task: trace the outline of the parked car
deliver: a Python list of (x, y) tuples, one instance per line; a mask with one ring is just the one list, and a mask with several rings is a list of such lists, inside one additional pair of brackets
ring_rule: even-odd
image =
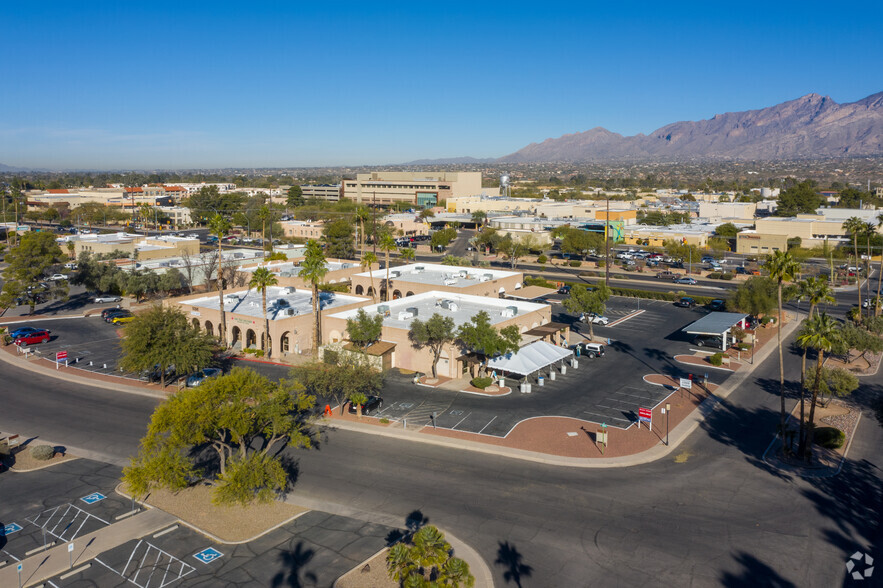
[(187, 377), (186, 384), (187, 387), (195, 387), (201, 385), (206, 379), (218, 376), (222, 374), (222, 370), (217, 368), (205, 368)]
[(53, 281), (66, 281), (69, 277), (63, 274), (57, 273), (49, 277), (48, 280)]
[(693, 308), (695, 305), (695, 300), (691, 297), (682, 297), (674, 304), (677, 306), (687, 308)]
[(865, 298), (862, 304), (862, 308), (867, 308), (880, 305), (880, 300), (875, 297), (876, 298)]
[(558, 290), (558, 294), (566, 295), (570, 293), (571, 287), (571, 286), (566, 284), (561, 286)]
[(604, 344), (584, 342), (580, 342), (570, 347), (579, 358), (584, 356), (593, 359), (597, 357), (601, 357), (605, 355), (605, 349)]
[(102, 310), (100, 315), (102, 319), (107, 319), (108, 315), (117, 313), (123, 310), (119, 305), (117, 307), (107, 308)]
[(97, 295), (94, 299), (94, 303), (106, 303), (119, 302), (122, 300), (120, 296), (106, 294), (108, 295)]
[(693, 285), (697, 284), (697, 282), (694, 278), (685, 276), (685, 277), (678, 278), (673, 281), (677, 284)]
[[(362, 405), (362, 415), (368, 415), (372, 412), (375, 412), (381, 409), (383, 404), (383, 399), (379, 396), (373, 395), (368, 397), (364, 405)], [(348, 410), (350, 414), (357, 414), (357, 407), (354, 403), (350, 402)]]
[(715, 347), (719, 349), (723, 347), (723, 340), (720, 336), (710, 335), (700, 335), (695, 337), (692, 343), (698, 347)]
[(753, 330), (757, 329), (760, 325), (760, 320), (756, 317), (752, 316), (748, 316), (745, 320), (747, 330)]
[(581, 318), (585, 322), (590, 322), (594, 324), (607, 325), (609, 322), (609, 318), (605, 316), (594, 314), (584, 313)]
[(27, 333), (13, 340), (16, 345), (28, 345), (44, 343), (50, 341), (50, 333), (48, 330), (42, 329), (33, 332)]
[(130, 322), (134, 320), (135, 316), (130, 312), (125, 313), (127, 314), (119, 314), (113, 315), (110, 322), (113, 324), (125, 324)]
[(104, 318), (105, 322), (111, 323), (114, 322), (114, 318), (121, 317), (133, 316), (132, 312), (126, 309), (115, 309), (115, 311), (109, 312)]
[(726, 301), (722, 299), (714, 299), (708, 304), (708, 308), (710, 311), (717, 312), (724, 311), (726, 305)]
[(25, 336), (29, 334), (43, 330), (35, 327), (27, 326), (19, 327), (15, 329), (10, 331), (9, 334), (13, 340)]
[[(148, 381), (160, 381), (163, 374), (161, 368), (158, 364), (153, 366), (151, 369), (145, 370), (141, 373), (141, 378)], [(175, 374), (176, 370), (174, 364), (166, 368), (164, 372), (164, 380), (168, 383)]]
[(735, 273), (741, 275), (745, 275), (749, 274), (748, 270), (743, 266), (739, 266), (735, 268)]
[(73, 270), (77, 269), (77, 263), (75, 262), (69, 262), (64, 265), (65, 270), (66, 269)]

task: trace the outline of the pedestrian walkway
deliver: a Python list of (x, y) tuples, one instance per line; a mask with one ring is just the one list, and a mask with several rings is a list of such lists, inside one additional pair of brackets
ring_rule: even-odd
[(34, 585), (88, 563), (102, 553), (130, 541), (158, 531), (176, 521), (176, 517), (157, 509), (150, 509), (82, 536), (27, 558), (15, 564), (8, 564), (0, 569), (0, 586), (29, 586)]

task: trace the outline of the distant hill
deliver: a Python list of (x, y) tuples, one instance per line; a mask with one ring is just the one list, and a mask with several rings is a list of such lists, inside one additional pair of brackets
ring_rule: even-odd
[(459, 164), (488, 163), (495, 162), (496, 158), (456, 157), (454, 158), (426, 159), (417, 160), (398, 165), (436, 165)]
[(31, 170), (27, 168), (23, 168), (12, 166), (10, 166), (0, 163), (0, 172), (26, 172)]
[(667, 125), (648, 135), (623, 136), (599, 127), (583, 132), (545, 140), (541, 143), (534, 143), (497, 160), (501, 162), (608, 161), (628, 159), (634, 160), (731, 159), (770, 160), (883, 154), (883, 91), (853, 103), (838, 104), (829, 97), (812, 94), (765, 109), (716, 115), (708, 120), (679, 122)]

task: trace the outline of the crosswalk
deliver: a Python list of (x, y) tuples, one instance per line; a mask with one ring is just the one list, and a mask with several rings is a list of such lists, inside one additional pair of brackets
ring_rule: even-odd
[(108, 521), (86, 512), (72, 504), (65, 504), (42, 512), (38, 515), (27, 520), (47, 533), (61, 541), (71, 541), (78, 536), (90, 533), (108, 525)]
[(139, 588), (164, 588), (196, 570), (195, 568), (150, 543), (140, 539), (133, 549), (125, 565), (122, 570), (114, 569), (96, 557), (96, 561), (101, 564)]

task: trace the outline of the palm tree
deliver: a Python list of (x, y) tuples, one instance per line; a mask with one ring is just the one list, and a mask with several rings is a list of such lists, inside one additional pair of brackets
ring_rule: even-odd
[(318, 348), (321, 343), (321, 306), (319, 302), (319, 285), (327, 273), (328, 269), (322, 248), (317, 240), (309, 240), (306, 247), (305, 258), (301, 265), (301, 269), (298, 275), (312, 284), (312, 308), (315, 319), (315, 325), (312, 351), (313, 357), (318, 357)]
[(222, 247), (223, 239), (229, 232), (231, 228), (230, 222), (220, 214), (217, 214), (209, 220), (210, 233), (217, 237), (218, 241), (217, 286), (219, 298), (220, 320), (220, 342), (223, 347), (227, 347), (227, 338), (226, 319), (223, 294), (224, 287), (221, 272), (223, 265)]
[[(842, 226), (845, 231), (853, 237), (854, 250), (854, 254), (856, 262), (856, 267), (858, 267), (859, 258), (857, 246), (857, 241), (859, 234), (863, 232), (866, 224), (858, 217), (851, 217), (843, 222)], [(856, 277), (859, 313), (859, 317), (861, 317), (861, 306), (862, 300), (860, 282), (860, 276)]]
[(416, 257), (415, 250), (409, 247), (399, 248), (399, 253), (400, 259), (404, 261), (413, 262)]
[(377, 300), (377, 293), (374, 287), (372, 266), (378, 262), (376, 255), (372, 252), (368, 251), (368, 252), (363, 253), (360, 264), (363, 269), (367, 268), (370, 280), (372, 297), (375, 303)]
[(254, 288), (260, 290), (262, 294), (262, 302), (263, 314), (265, 321), (265, 334), (262, 343), (262, 349), (265, 351), (267, 358), (271, 357), (272, 347), (270, 341), (269, 319), (267, 311), (267, 287), (277, 285), (278, 281), (276, 277), (270, 270), (265, 267), (260, 267), (254, 271), (248, 285), (250, 288)]
[[(801, 298), (806, 298), (810, 304), (808, 318), (812, 319), (819, 304), (824, 303), (832, 304), (836, 302), (831, 287), (826, 281), (816, 277), (810, 277), (801, 281), (798, 285), (799, 294)], [(801, 384), (803, 384), (806, 367), (807, 350), (805, 347), (802, 359)]]
[(359, 224), (360, 231), (359, 232), (359, 238), (360, 252), (364, 250), (365, 246), (365, 225), (370, 219), (370, 212), (368, 208), (364, 206), (359, 206), (355, 213), (355, 218)]
[(262, 221), (262, 230), (261, 237), (262, 249), (266, 251), (266, 224), (267, 220), (271, 219), (272, 213), (269, 207), (265, 204), (260, 207), (257, 213), (258, 218)]
[[(877, 291), (876, 300), (879, 301), (883, 292), (883, 251), (881, 251), (881, 261), (878, 267), (878, 286)], [(875, 306), (875, 316), (879, 315), (881, 311), (881, 307), (878, 302)], [(877, 218), (878, 222), (883, 226), (883, 214), (879, 214)]]
[[(870, 243), (872, 236), (877, 235), (876, 225), (871, 222), (865, 222), (863, 225), (863, 234), (866, 239), (866, 258), (865, 262), (866, 278), (866, 297), (870, 300), (871, 251), (871, 247)], [(867, 313), (868, 317), (870, 317), (871, 309), (871, 305), (869, 305)], [(876, 308), (877, 304), (875, 300), (874, 302), (873, 307)]]
[(814, 348), (817, 352), (817, 361), (808, 423), (804, 424), (803, 417), (804, 413), (802, 393), (801, 394), (800, 440), (798, 454), (807, 459), (811, 458), (811, 442), (814, 426), (814, 414), (819, 392), (824, 354), (839, 345), (841, 341), (841, 336), (838, 322), (830, 317), (825, 312), (807, 321), (797, 337), (797, 343), (806, 348)]
[(380, 239), (378, 245), (385, 253), (385, 264), (386, 272), (385, 289), (386, 293), (385, 300), (389, 301), (390, 297), (391, 287), (389, 279), (390, 261), (390, 251), (397, 249), (396, 248), (396, 244), (394, 238), (388, 233), (384, 233)]
[(75, 245), (73, 241), (67, 241), (66, 248), (67, 246), (68, 254), (70, 259), (74, 259), (75, 255)]
[(783, 283), (793, 281), (794, 277), (800, 271), (800, 265), (794, 259), (790, 253), (785, 251), (775, 251), (764, 264), (772, 279), (777, 281), (777, 308), (778, 312), (777, 327), (777, 339), (780, 379), (780, 433), (784, 438), (786, 418), (785, 407), (785, 388), (784, 365), (781, 336), (783, 316)]

